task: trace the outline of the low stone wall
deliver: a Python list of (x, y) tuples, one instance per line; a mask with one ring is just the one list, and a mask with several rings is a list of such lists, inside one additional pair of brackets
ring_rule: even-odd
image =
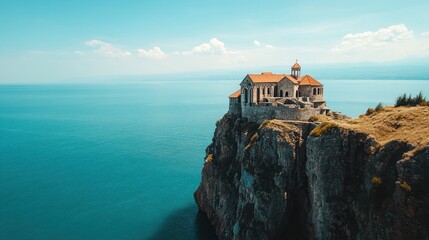
[(229, 107), (229, 113), (232, 114), (239, 116), (241, 116), (241, 105), (239, 104), (230, 104)]
[(290, 108), (283, 106), (265, 106), (259, 105), (257, 106), (244, 106), (242, 109), (242, 117), (244, 117), (251, 121), (259, 123), (263, 122), (266, 119), (272, 119), (293, 120), (308, 120), (312, 116), (321, 114), (321, 109), (317, 108)]

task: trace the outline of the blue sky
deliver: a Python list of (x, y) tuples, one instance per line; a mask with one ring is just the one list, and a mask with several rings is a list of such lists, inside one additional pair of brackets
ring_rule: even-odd
[(36, 1), (2, 0), (0, 4), (0, 82), (51, 82), (114, 75), (133, 75), (184, 72), (216, 71), (225, 69), (244, 68), (248, 69), (281, 65), (288, 66), (297, 58), (304, 64), (322, 64), (372, 62), (383, 63), (405, 60), (428, 62), (429, 51), (429, 1), (393, 1), (375, 0), (318, 2), (312, 1), (152, 1), (79, 1)]

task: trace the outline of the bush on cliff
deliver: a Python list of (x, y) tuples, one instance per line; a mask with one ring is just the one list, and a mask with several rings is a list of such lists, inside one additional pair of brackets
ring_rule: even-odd
[(376, 112), (379, 112), (383, 110), (384, 108), (383, 104), (381, 102), (374, 108), (376, 109), (369, 107), (371, 108), (368, 108), (365, 114), (366, 115), (368, 116)]
[(379, 112), (384, 109), (384, 107), (382, 103), (381, 102), (376, 106), (375, 111), (378, 112)]
[(419, 94), (418, 94), (414, 97), (411, 96), (411, 94), (407, 96), (405, 93), (401, 96), (399, 96), (396, 100), (395, 107), (406, 106), (419, 106), (417, 105), (425, 106), (429, 106), (429, 101), (423, 95), (421, 91)]
[(372, 114), (376, 111), (374, 109), (370, 107), (371, 108), (368, 108), (365, 115), (367, 115), (367, 116)]

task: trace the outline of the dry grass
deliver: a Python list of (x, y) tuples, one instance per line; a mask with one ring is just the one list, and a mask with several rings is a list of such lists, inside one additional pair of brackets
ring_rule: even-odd
[(253, 142), (259, 137), (258, 133), (255, 133), (250, 139), (251, 142)]
[(309, 122), (323, 122), (328, 121), (334, 119), (332, 116), (322, 115), (315, 115), (317, 116), (313, 116), (308, 119)]
[(284, 131), (285, 130), (291, 131), (296, 130), (296, 129), (297, 128), (292, 125), (284, 122), (284, 121), (276, 119), (272, 119), (274, 120), (266, 120), (261, 124), (260, 128), (268, 129), (268, 128), (276, 130)]
[(213, 154), (208, 154), (205, 160), (205, 162), (209, 162), (213, 160)]
[(377, 186), (381, 184), (382, 184), (382, 179), (379, 177), (373, 177), (371, 180), (372, 183)]
[(411, 192), (412, 188), (411, 187), (407, 182), (404, 181), (400, 183), (400, 187), (404, 190), (408, 192)]
[(353, 119), (335, 120), (334, 122), (341, 127), (351, 129), (373, 135), (382, 145), (392, 140), (402, 140), (410, 143), (417, 147), (427, 145), (429, 144), (429, 107), (424, 106), (408, 107), (392, 107), (388, 106), (383, 108), (383, 109), (368, 116), (362, 115), (358, 118)]
[(323, 122), (320, 124), (315, 128), (311, 131), (310, 135), (316, 137), (318, 137), (326, 132), (331, 128), (333, 127), (337, 127), (338, 125), (336, 123), (330, 122)]
[(289, 143), (293, 144), (296, 141), (293, 134), (299, 132), (299, 129), (295, 126), (291, 124), (285, 122), (282, 120), (274, 119), (272, 120), (266, 120), (261, 124), (260, 128), (263, 129), (269, 129), (273, 131), (278, 132), (281, 137)]

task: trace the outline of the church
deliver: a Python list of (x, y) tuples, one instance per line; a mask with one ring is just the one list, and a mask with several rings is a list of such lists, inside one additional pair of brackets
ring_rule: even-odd
[(247, 74), (240, 84), (241, 88), (229, 96), (230, 102), (229, 113), (242, 116), (254, 121), (259, 122), (265, 119), (306, 120), (312, 116), (322, 114), (327, 114), (329, 110), (323, 97), (323, 85), (310, 75), (305, 75), (301, 76), (301, 66), (296, 62), (291, 68), (291, 74), (276, 74), (269, 72), (264, 72), (260, 74)]

